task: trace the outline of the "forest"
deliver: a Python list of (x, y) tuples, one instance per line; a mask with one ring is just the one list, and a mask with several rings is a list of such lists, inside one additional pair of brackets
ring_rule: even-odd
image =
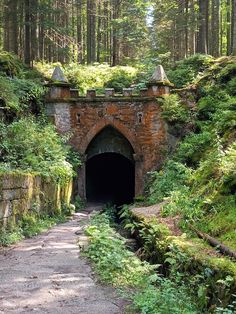
[[(0, 0), (0, 313), (35, 311), (39, 313), (57, 313), (61, 307), (64, 313), (82, 313), (159, 314), (232, 314), (236, 313), (236, 42), (236, 0)], [(88, 189), (86, 172), (94, 154), (111, 156), (114, 151), (106, 151), (103, 147), (117, 148), (116, 154), (127, 160), (122, 164), (106, 164), (102, 170), (93, 166), (92, 171), (96, 184), (90, 195), (104, 185), (107, 190), (115, 187), (117, 195), (128, 190), (133, 201), (118, 203), (105, 199), (95, 203), (88, 201), (88, 193), (81, 196), (79, 188)], [(123, 175), (123, 182), (111, 183), (118, 173)], [(133, 192), (143, 181), (141, 193)], [(149, 163), (153, 166), (146, 171), (144, 166)], [(135, 148), (140, 144), (141, 148), (137, 155)], [(101, 124), (103, 129), (95, 128)]]
[(209, 54), (215, 57), (236, 54), (236, 7), (235, 0), (176, 0), (172, 1), (164, 0), (151, 1), (147, 0), (96, 0), (92, 1), (74, 0), (58, 0), (54, 1), (48, 0), (1, 0), (0, 47), (19, 56), (27, 65), (31, 65), (34, 61), (60, 62), (67, 63), (72, 61), (86, 64), (106, 62), (112, 66), (129, 64), (163, 55), (174, 62), (197, 53)]

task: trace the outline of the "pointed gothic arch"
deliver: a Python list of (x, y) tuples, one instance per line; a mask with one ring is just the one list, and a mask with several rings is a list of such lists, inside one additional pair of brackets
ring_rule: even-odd
[(126, 126), (117, 120), (113, 118), (109, 117), (100, 120), (97, 124), (93, 126), (87, 134), (82, 141), (79, 146), (79, 150), (82, 155), (85, 154), (88, 147), (90, 143), (96, 136), (100, 132), (106, 127), (110, 126), (112, 127), (122, 134), (129, 142), (133, 149), (135, 155), (136, 154), (141, 154), (141, 151), (139, 145), (138, 145), (134, 135)]

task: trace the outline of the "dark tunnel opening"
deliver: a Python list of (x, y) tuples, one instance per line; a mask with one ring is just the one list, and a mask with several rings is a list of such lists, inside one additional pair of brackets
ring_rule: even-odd
[(130, 160), (122, 155), (117, 153), (103, 153), (92, 157), (87, 161), (86, 166), (86, 191), (87, 201), (92, 202), (112, 203), (118, 206), (123, 204), (127, 204), (132, 202), (134, 197), (135, 191), (135, 172), (134, 163)]

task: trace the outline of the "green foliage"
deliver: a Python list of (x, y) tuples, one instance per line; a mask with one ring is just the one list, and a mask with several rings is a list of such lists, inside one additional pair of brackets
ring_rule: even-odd
[(22, 232), (22, 230), (17, 226), (13, 227), (10, 229), (5, 229), (0, 232), (0, 247), (2, 246), (6, 247), (19, 241), (23, 239), (24, 238)]
[(16, 56), (8, 52), (0, 51), (0, 107), (6, 107), (9, 111), (19, 114), (25, 114), (36, 108), (39, 112), (39, 108), (41, 105), (41, 101), (42, 97), (45, 93), (45, 89), (42, 84), (42, 76), (35, 70), (31, 70), (26, 67)]
[(56, 224), (60, 222), (64, 222), (65, 220), (65, 216), (56, 215), (58, 216), (56, 217), (52, 217), (44, 215), (43, 216), (38, 214), (32, 213), (24, 214), (23, 216), (18, 223), (19, 228), (23, 231), (22, 232), (23, 237), (28, 238), (37, 235), (42, 232), (48, 229)]
[[(98, 93), (102, 92), (105, 87), (110, 87), (115, 88), (116, 92), (121, 92), (123, 87), (129, 87), (130, 85), (136, 78), (138, 71), (136, 68), (128, 66), (121, 66), (111, 67), (107, 64), (90, 65), (88, 66), (80, 65), (76, 63), (71, 63), (64, 66), (64, 71), (66, 76), (70, 82), (84, 94), (87, 89), (95, 88), (98, 92)], [(52, 74), (53, 69), (57, 64), (53, 64), (37, 63), (36, 68), (48, 78), (50, 78)]]
[(157, 288), (151, 285), (147, 287), (147, 289), (136, 294), (133, 301), (135, 306), (140, 310), (142, 314), (167, 314), (171, 313), (176, 314), (192, 314), (197, 313), (196, 307), (193, 303), (191, 299), (188, 295), (187, 287), (182, 286), (178, 286), (170, 280), (160, 277), (158, 280), (159, 287)]
[(203, 131), (202, 133), (194, 134), (196, 133), (192, 133), (188, 134), (184, 140), (185, 141), (180, 142), (178, 149), (176, 153), (175, 158), (178, 162), (185, 163), (186, 163), (191, 166), (196, 166), (199, 161), (205, 153), (208, 150), (212, 140), (212, 133), (208, 131)]
[(11, 53), (4, 51), (0, 51), (0, 73), (5, 74), (8, 76), (12, 77), (15, 76), (20, 76), (22, 72), (24, 67), (23, 63), (19, 60), (19, 58)]
[(170, 81), (174, 84), (176, 88), (181, 88), (188, 84), (192, 83), (196, 78), (196, 77), (209, 67), (213, 60), (214, 59), (210, 56), (198, 54), (197, 54), (177, 62), (176, 63), (175, 67), (167, 72), (168, 77)]
[(156, 219), (153, 219), (153, 221), (148, 221), (148, 223), (143, 222), (137, 223), (136, 228), (138, 230), (141, 243), (142, 243), (142, 248), (140, 253), (138, 254), (147, 260), (152, 263), (163, 263), (163, 260), (161, 260), (161, 256), (164, 256), (165, 253), (168, 248), (168, 241), (165, 239), (170, 235), (170, 231), (165, 225), (157, 223)]
[(148, 194), (149, 194), (148, 198), (148, 202), (151, 204), (157, 203), (162, 201), (169, 196), (171, 192), (177, 190), (184, 185), (186, 185), (189, 179), (191, 173), (191, 169), (186, 167), (184, 164), (170, 160), (166, 164), (164, 170), (160, 170), (159, 172), (155, 172), (151, 173), (152, 178), (151, 179), (151, 183), (149, 186)]
[(73, 147), (69, 147), (67, 155), (67, 160), (72, 166), (74, 171), (77, 172), (78, 170), (78, 169), (82, 164), (81, 160), (80, 155)]
[(32, 211), (24, 214), (20, 220), (18, 220), (16, 225), (8, 225), (7, 229), (3, 229), (0, 233), (0, 246), (8, 246), (17, 242), (25, 238), (31, 237), (37, 235), (42, 232), (57, 224), (66, 221), (66, 216), (62, 214), (53, 217), (46, 215), (42, 215), (36, 212)]
[(198, 118), (201, 120), (208, 120), (209, 118), (210, 122), (213, 117), (214, 119), (214, 115), (219, 113), (225, 110), (233, 110), (233, 109), (235, 105), (235, 98), (226, 93), (225, 91), (219, 90), (215, 87), (215, 90), (209, 90), (207, 96), (203, 97), (199, 100), (197, 110), (198, 108)]
[(161, 105), (162, 109), (162, 117), (167, 121), (171, 123), (176, 123), (180, 124), (185, 123), (189, 120), (190, 116), (189, 110), (187, 108), (180, 100), (179, 96), (176, 94), (171, 94), (173, 95), (164, 96), (164, 99)]
[(226, 83), (231, 80), (231, 79), (235, 77), (236, 73), (236, 64), (234, 63), (228, 63), (230, 64), (226, 64), (226, 66), (222, 67), (222, 68), (216, 76), (218, 82), (222, 83), (220, 84)]
[[(148, 191), (149, 191), (148, 200), (152, 203), (166, 200), (162, 214), (166, 216), (171, 215), (178, 215), (182, 216), (181, 225), (187, 231), (189, 222), (197, 225), (200, 230), (202, 229), (225, 242), (231, 247), (235, 247), (235, 220), (232, 213), (235, 211), (236, 205), (235, 191), (236, 187), (236, 144), (235, 140), (236, 120), (236, 100), (234, 94), (235, 59), (226, 58), (223, 60), (217, 60), (195, 81), (198, 88), (198, 95), (199, 99), (195, 109), (196, 113), (195, 120), (196, 130), (188, 135), (180, 141), (176, 151), (168, 163), (165, 164), (162, 170), (154, 174), (154, 179), (150, 181)], [(170, 122), (174, 120), (174, 125), (179, 123), (179, 117), (173, 119), (172, 115), (175, 117), (175, 112), (179, 113), (176, 104), (167, 112), (166, 117), (171, 117)], [(185, 169), (186, 178), (182, 180), (177, 171), (170, 171), (170, 164), (178, 164), (178, 169)]]
[(236, 308), (236, 295), (233, 295), (233, 296), (235, 300), (230, 304), (226, 307), (225, 308), (223, 307), (217, 307), (215, 311), (215, 314), (235, 314)]
[(13, 86), (12, 82), (9, 78), (5, 77), (0, 77), (0, 97), (1, 107), (5, 106), (14, 110), (20, 109), (19, 108), (19, 99), (15, 93), (13, 91)]
[[(95, 214), (85, 232), (89, 237), (90, 241), (89, 246), (84, 253), (92, 260), (95, 270), (99, 274), (102, 281), (111, 283), (117, 287), (122, 288), (124, 292), (129, 288), (128, 293), (129, 297), (133, 302), (135, 309), (142, 313), (158, 313), (162, 314), (173, 313), (196, 313), (196, 307), (185, 286), (177, 286), (175, 282), (161, 277), (154, 273), (154, 270), (158, 265), (151, 266), (149, 263), (140, 261), (134, 254), (127, 250), (125, 246), (125, 240), (110, 227), (109, 222), (109, 218), (104, 214)], [(160, 237), (160, 225), (153, 228), (154, 234), (154, 238)], [(150, 229), (149, 236), (153, 233)], [(147, 233), (144, 238), (147, 239)], [(136, 290), (132, 292), (131, 288)]]
[(134, 78), (134, 76), (130, 74), (132, 73), (127, 73), (127, 71), (118, 69), (118, 71), (112, 73), (112, 75), (111, 79), (107, 81), (104, 85), (104, 87), (113, 88), (115, 89), (115, 92), (119, 92), (121, 93), (124, 87), (125, 88), (130, 87)]
[(45, 93), (44, 87), (40, 84), (36, 82), (28, 80), (16, 78), (11, 78), (0, 76), (0, 100), (1, 106), (7, 107), (8, 111), (23, 115), (29, 112), (35, 108), (39, 109), (41, 105), (42, 97)]
[(115, 205), (113, 205), (109, 203), (105, 205), (102, 210), (106, 215), (109, 219), (110, 223), (111, 224), (115, 222), (117, 218), (117, 212), (118, 210)]
[(109, 218), (104, 214), (96, 214), (91, 221), (90, 226), (86, 228), (86, 233), (90, 239), (90, 243), (88, 249), (86, 249), (85, 254), (91, 259), (98, 274), (103, 281), (112, 283), (113, 285), (121, 287), (123, 286), (138, 287), (142, 287), (147, 282), (150, 275), (153, 274), (153, 268), (147, 262), (142, 262), (132, 253), (127, 250), (125, 246), (125, 239), (116, 233), (109, 225)]
[(227, 90), (230, 95), (236, 96), (236, 77), (233, 77), (227, 84)]
[(76, 210), (80, 210), (84, 209), (86, 205), (85, 200), (84, 202), (78, 194), (75, 198), (74, 202), (73, 202), (76, 209)]
[(186, 226), (190, 223), (196, 222), (201, 218), (203, 217), (204, 213), (201, 207), (202, 203), (202, 201), (200, 197), (195, 195), (192, 198), (192, 194), (189, 188), (190, 187), (182, 186), (184, 187), (180, 187), (178, 190), (170, 192), (170, 198), (169, 196), (168, 202), (164, 207), (162, 212), (163, 216), (172, 216), (181, 215), (182, 217), (182, 226)]
[(71, 165), (66, 161), (68, 149), (63, 143), (61, 137), (57, 134), (54, 126), (38, 121), (31, 117), (23, 118), (18, 121), (16, 121), (9, 125), (2, 124), (2, 128), (0, 130), (0, 167), (4, 170), (13, 170), (19, 168), (27, 172), (37, 172), (45, 176), (49, 176), (62, 183), (66, 181), (71, 177), (73, 173)]

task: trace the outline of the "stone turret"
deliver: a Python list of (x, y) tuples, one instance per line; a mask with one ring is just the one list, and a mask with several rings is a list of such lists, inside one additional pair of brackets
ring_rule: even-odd
[(168, 95), (170, 92), (170, 87), (174, 86), (172, 85), (168, 79), (163, 67), (160, 65), (158, 65), (150, 79), (148, 83), (147, 84), (147, 89), (148, 87), (147, 94), (149, 96), (156, 96), (156, 97), (164, 95)]
[(71, 96), (70, 89), (71, 85), (70, 84), (66, 78), (60, 66), (56, 66), (53, 73), (49, 83), (48, 85), (50, 88), (50, 89), (48, 97), (51, 99), (59, 99), (70, 98)]

